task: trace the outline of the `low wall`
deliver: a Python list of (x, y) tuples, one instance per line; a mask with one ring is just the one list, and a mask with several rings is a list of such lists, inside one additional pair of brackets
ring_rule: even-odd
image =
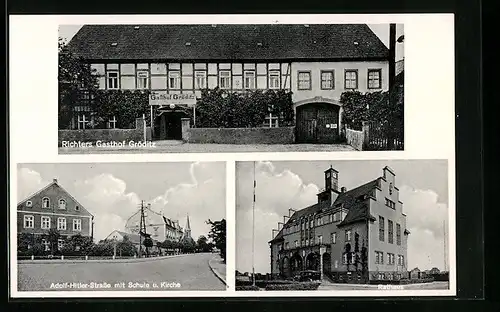
[(347, 128), (346, 131), (346, 135), (347, 143), (353, 147), (357, 150), (361, 150), (363, 149), (363, 145), (364, 139), (363, 131), (358, 131)]
[[(138, 141), (144, 141), (144, 120), (141, 118), (136, 118), (136, 129), (94, 129), (72, 130), (58, 130), (58, 142), (59, 146), (65, 147), (63, 142), (90, 142), (94, 143), (97, 141), (107, 142)], [(149, 136), (149, 140), (151, 140), (151, 130), (148, 131), (149, 126), (146, 130), (146, 135)]]
[(290, 144), (295, 143), (295, 127), (289, 127), (267, 128), (193, 128), (185, 129), (183, 135), (184, 140), (189, 143), (205, 143), (228, 144)]

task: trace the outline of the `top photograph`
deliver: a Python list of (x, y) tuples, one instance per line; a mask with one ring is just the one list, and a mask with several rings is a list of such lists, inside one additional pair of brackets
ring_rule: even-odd
[(338, 152), (404, 150), (404, 24), (228, 24), (60, 25), (58, 52), (58, 154), (129, 153), (217, 153), (254, 152)]

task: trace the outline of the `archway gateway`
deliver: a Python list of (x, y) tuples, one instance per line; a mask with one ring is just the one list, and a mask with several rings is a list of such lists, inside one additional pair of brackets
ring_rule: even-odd
[(331, 103), (319, 102), (314, 103), (304, 104), (296, 107), (296, 137), (298, 143), (335, 143), (339, 138), (340, 118), (340, 107)]
[(309, 270), (319, 271), (320, 269), (320, 256), (318, 253), (314, 252), (309, 254), (308, 254), (306, 258), (306, 269)]
[(181, 119), (189, 116), (185, 110), (179, 109), (171, 109), (169, 110), (159, 110), (154, 118), (153, 139), (158, 140), (182, 140), (182, 123)]
[(301, 256), (297, 253), (295, 253), (290, 260), (290, 272), (292, 276), (299, 272), (303, 270), (303, 261)]

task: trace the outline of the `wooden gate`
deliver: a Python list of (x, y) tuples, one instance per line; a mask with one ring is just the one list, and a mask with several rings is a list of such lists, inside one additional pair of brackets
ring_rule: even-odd
[(297, 107), (297, 120), (296, 124), (297, 134), (297, 143), (333, 143), (337, 141), (339, 137), (339, 107), (335, 105), (324, 103), (313, 103)]

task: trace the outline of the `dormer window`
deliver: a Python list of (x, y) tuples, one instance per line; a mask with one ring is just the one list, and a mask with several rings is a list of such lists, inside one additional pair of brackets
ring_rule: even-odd
[(78, 205), (76, 206), (75, 207), (75, 211), (80, 211), (80, 207)]
[(30, 200), (26, 201), (26, 205), (25, 203), (26, 207), (32, 207), (32, 201), (28, 201)]
[(44, 197), (42, 200), (42, 208), (50, 208), (50, 199), (48, 197)]

